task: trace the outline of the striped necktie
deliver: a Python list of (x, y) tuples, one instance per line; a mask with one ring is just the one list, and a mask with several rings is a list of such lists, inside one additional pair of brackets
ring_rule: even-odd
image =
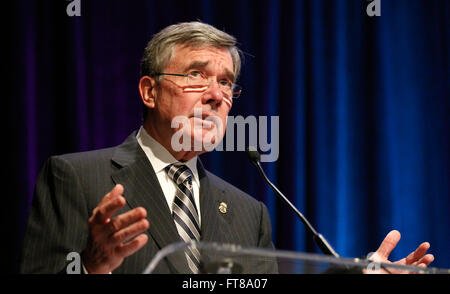
[[(198, 241), (200, 240), (200, 228), (199, 215), (193, 198), (192, 181), (192, 171), (185, 165), (172, 164), (165, 168), (169, 177), (173, 180), (177, 187), (177, 189), (172, 207), (172, 213), (179, 235), (185, 242)], [(199, 271), (200, 261), (200, 253), (197, 248), (189, 247), (186, 252), (186, 255), (189, 267), (196, 275)]]

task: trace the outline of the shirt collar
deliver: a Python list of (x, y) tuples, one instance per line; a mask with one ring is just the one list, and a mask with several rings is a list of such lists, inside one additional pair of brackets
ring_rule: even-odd
[(184, 164), (189, 167), (192, 172), (195, 181), (199, 183), (198, 177), (197, 164), (197, 156), (193, 157), (193, 158), (186, 162), (180, 162), (175, 159), (170, 152), (166, 149), (157, 141), (141, 126), (136, 136), (138, 142), (141, 147), (145, 153), (151, 164), (156, 174), (157, 174), (163, 170), (169, 165), (175, 163), (179, 163)]

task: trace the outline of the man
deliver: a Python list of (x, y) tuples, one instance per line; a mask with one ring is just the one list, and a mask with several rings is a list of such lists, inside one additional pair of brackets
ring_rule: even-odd
[[(240, 56), (233, 37), (206, 24), (193, 22), (169, 26), (153, 37), (146, 48), (142, 62), (142, 73), (139, 89), (144, 107), (144, 122), (142, 127), (117, 147), (95, 151), (51, 157), (44, 166), (38, 179), (25, 238), (21, 271), (25, 273), (54, 273), (66, 271), (66, 257), (71, 252), (80, 252), (84, 273), (141, 273), (157, 252), (167, 245), (182, 241), (197, 241), (238, 244), (244, 247), (272, 248), (270, 220), (265, 205), (205, 170), (197, 156), (211, 149), (205, 148), (219, 143), (225, 131), (226, 119), (234, 98), (240, 95), (240, 88), (235, 82), (240, 72)], [(197, 273), (201, 271), (200, 254), (193, 248), (184, 254), (168, 256), (157, 269), (157, 273)], [(430, 246), (425, 242), (408, 258), (400, 262), (425, 266), (432, 262), (432, 256), (424, 254)], [(374, 255), (380, 260), (386, 260), (399, 238), (396, 232), (391, 232)], [(244, 268), (253, 273), (272, 273), (277, 271), (274, 263), (254, 263), (249, 259), (242, 261)], [(184, 124), (175, 123), (181, 117)]]

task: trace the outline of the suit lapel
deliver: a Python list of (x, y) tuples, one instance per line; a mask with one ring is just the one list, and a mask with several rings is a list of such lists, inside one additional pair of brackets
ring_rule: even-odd
[(200, 182), (200, 203), (202, 220), (201, 229), (201, 241), (203, 242), (220, 241), (220, 228), (223, 223), (223, 219), (224, 215), (221, 214), (218, 209), (220, 204), (225, 198), (225, 192), (223, 188), (218, 186), (207, 174), (199, 158), (197, 165)]
[[(150, 224), (149, 233), (157, 245), (160, 249), (170, 244), (181, 241), (172, 218), (168, 205), (154, 171), (150, 162), (141, 148), (138, 143), (134, 132), (123, 144), (118, 147), (112, 159), (114, 163), (119, 165), (120, 167), (116, 172), (112, 174), (112, 178), (115, 183), (121, 183), (124, 187), (124, 196), (131, 208), (142, 207), (147, 210), (147, 217)], [(168, 259), (178, 272), (182, 273), (189, 272), (184, 254), (173, 254), (168, 256)]]

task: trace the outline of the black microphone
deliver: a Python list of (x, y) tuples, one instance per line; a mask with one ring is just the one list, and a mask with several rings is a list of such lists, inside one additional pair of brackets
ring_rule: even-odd
[(256, 166), (265, 180), (277, 195), (285, 201), (297, 215), (306, 227), (307, 227), (308, 231), (312, 233), (314, 241), (324, 254), (328, 255), (332, 255), (335, 257), (339, 257), (338, 253), (337, 253), (322, 235), (315, 230), (309, 222), (303, 215), (283, 194), (268, 178), (265, 173), (260, 164), (260, 155), (255, 147), (250, 146), (246, 148), (246, 152), (248, 157), (252, 163)]

